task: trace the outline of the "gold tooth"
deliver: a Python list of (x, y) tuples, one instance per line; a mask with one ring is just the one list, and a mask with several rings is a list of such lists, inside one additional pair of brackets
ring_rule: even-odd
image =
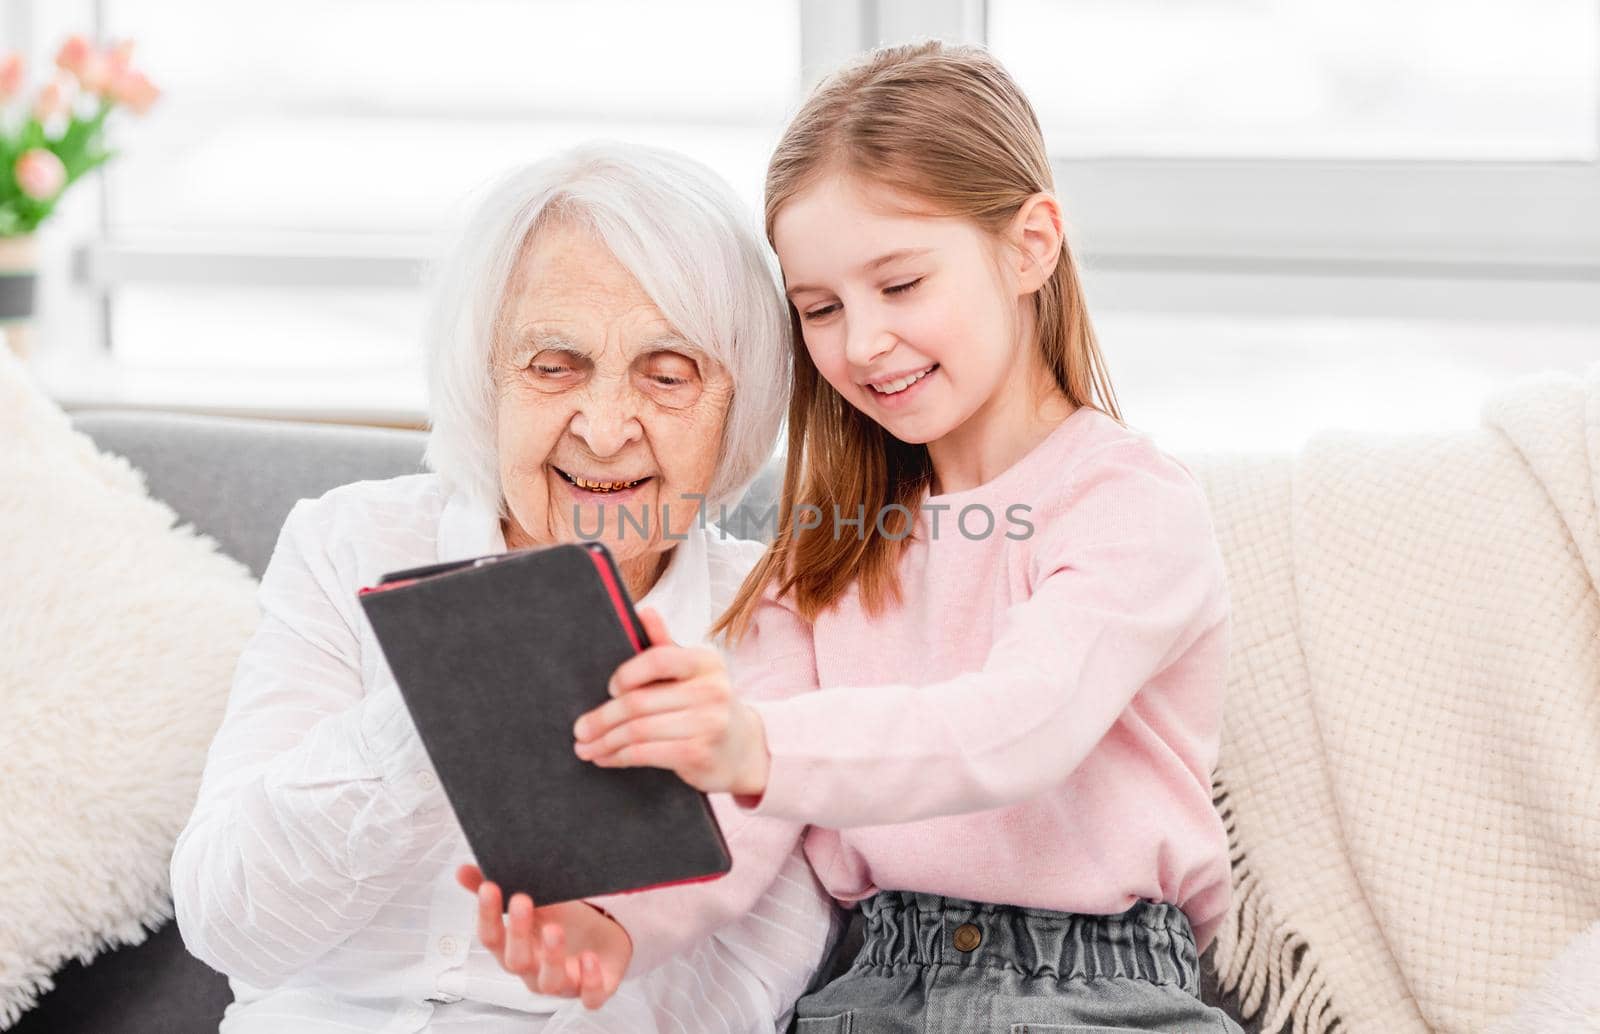
[(588, 490), (601, 491), (616, 491), (634, 484), (636, 482), (592, 482), (585, 479), (574, 477), (574, 481), (578, 483), (579, 487), (583, 487)]

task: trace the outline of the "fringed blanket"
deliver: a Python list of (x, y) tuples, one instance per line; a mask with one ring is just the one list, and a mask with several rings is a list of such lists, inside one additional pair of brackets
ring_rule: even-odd
[[(1215, 948), (1220, 981), (1268, 1031), (1408, 1034), (1481, 1032), (1513, 1010), (1557, 955), (1600, 915), (1600, 364), (1581, 375), (1545, 374), (1511, 384), (1485, 404), (1480, 429), (1406, 437), (1341, 432), (1318, 435), (1297, 456), (1197, 457), (1187, 461), (1207, 484), (1228, 565), (1234, 603), (1234, 637), (1217, 793), (1233, 846), (1235, 901)], [(1600, 1031), (1600, 1014), (1564, 1030)]]

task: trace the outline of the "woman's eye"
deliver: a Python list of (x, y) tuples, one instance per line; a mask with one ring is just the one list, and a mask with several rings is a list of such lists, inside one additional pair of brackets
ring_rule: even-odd
[(661, 352), (650, 357), (648, 361), (641, 366), (641, 371), (653, 385), (665, 388), (679, 388), (692, 382), (698, 375), (698, 366), (692, 359), (675, 352)]
[(567, 371), (567, 367), (558, 365), (538, 364), (532, 364), (532, 369), (536, 372), (548, 376), (555, 376)]
[(907, 292), (911, 290), (921, 283), (923, 278), (920, 277), (913, 280), (900, 284), (891, 286), (885, 289), (885, 294), (899, 294)]

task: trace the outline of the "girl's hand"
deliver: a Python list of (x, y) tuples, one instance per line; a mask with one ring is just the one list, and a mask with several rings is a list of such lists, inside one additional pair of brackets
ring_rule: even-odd
[(668, 769), (702, 792), (721, 792), (758, 797), (765, 791), (770, 763), (764, 727), (758, 714), (734, 694), (722, 657), (713, 649), (675, 646), (658, 612), (642, 607), (638, 614), (653, 645), (617, 668), (609, 687), (613, 700), (583, 715), (574, 726), (576, 755), (602, 767), (655, 767)]
[(457, 871), (457, 882), (478, 897), (478, 937), (505, 970), (520, 977), (531, 992), (564, 997), (580, 997), (587, 1009), (598, 1009), (616, 990), (632, 956), (632, 941), (622, 927), (599, 910), (583, 902), (568, 902), (536, 909), (529, 895), (520, 893), (511, 896), (508, 919), (502, 915), (501, 891), (496, 884), (484, 880), (476, 865), (462, 865)]

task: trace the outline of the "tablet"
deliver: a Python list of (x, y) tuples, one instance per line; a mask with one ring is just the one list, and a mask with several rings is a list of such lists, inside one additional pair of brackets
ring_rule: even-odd
[(705, 796), (667, 770), (652, 768), (602, 769), (575, 756), (572, 728), (578, 717), (609, 700), (606, 686), (617, 666), (649, 644), (613, 558), (601, 543), (582, 543), (506, 553), (391, 572), (358, 597), (484, 878), (499, 884), (506, 898), (524, 891), (539, 905), (716, 878), (732, 866), (728, 848)]

